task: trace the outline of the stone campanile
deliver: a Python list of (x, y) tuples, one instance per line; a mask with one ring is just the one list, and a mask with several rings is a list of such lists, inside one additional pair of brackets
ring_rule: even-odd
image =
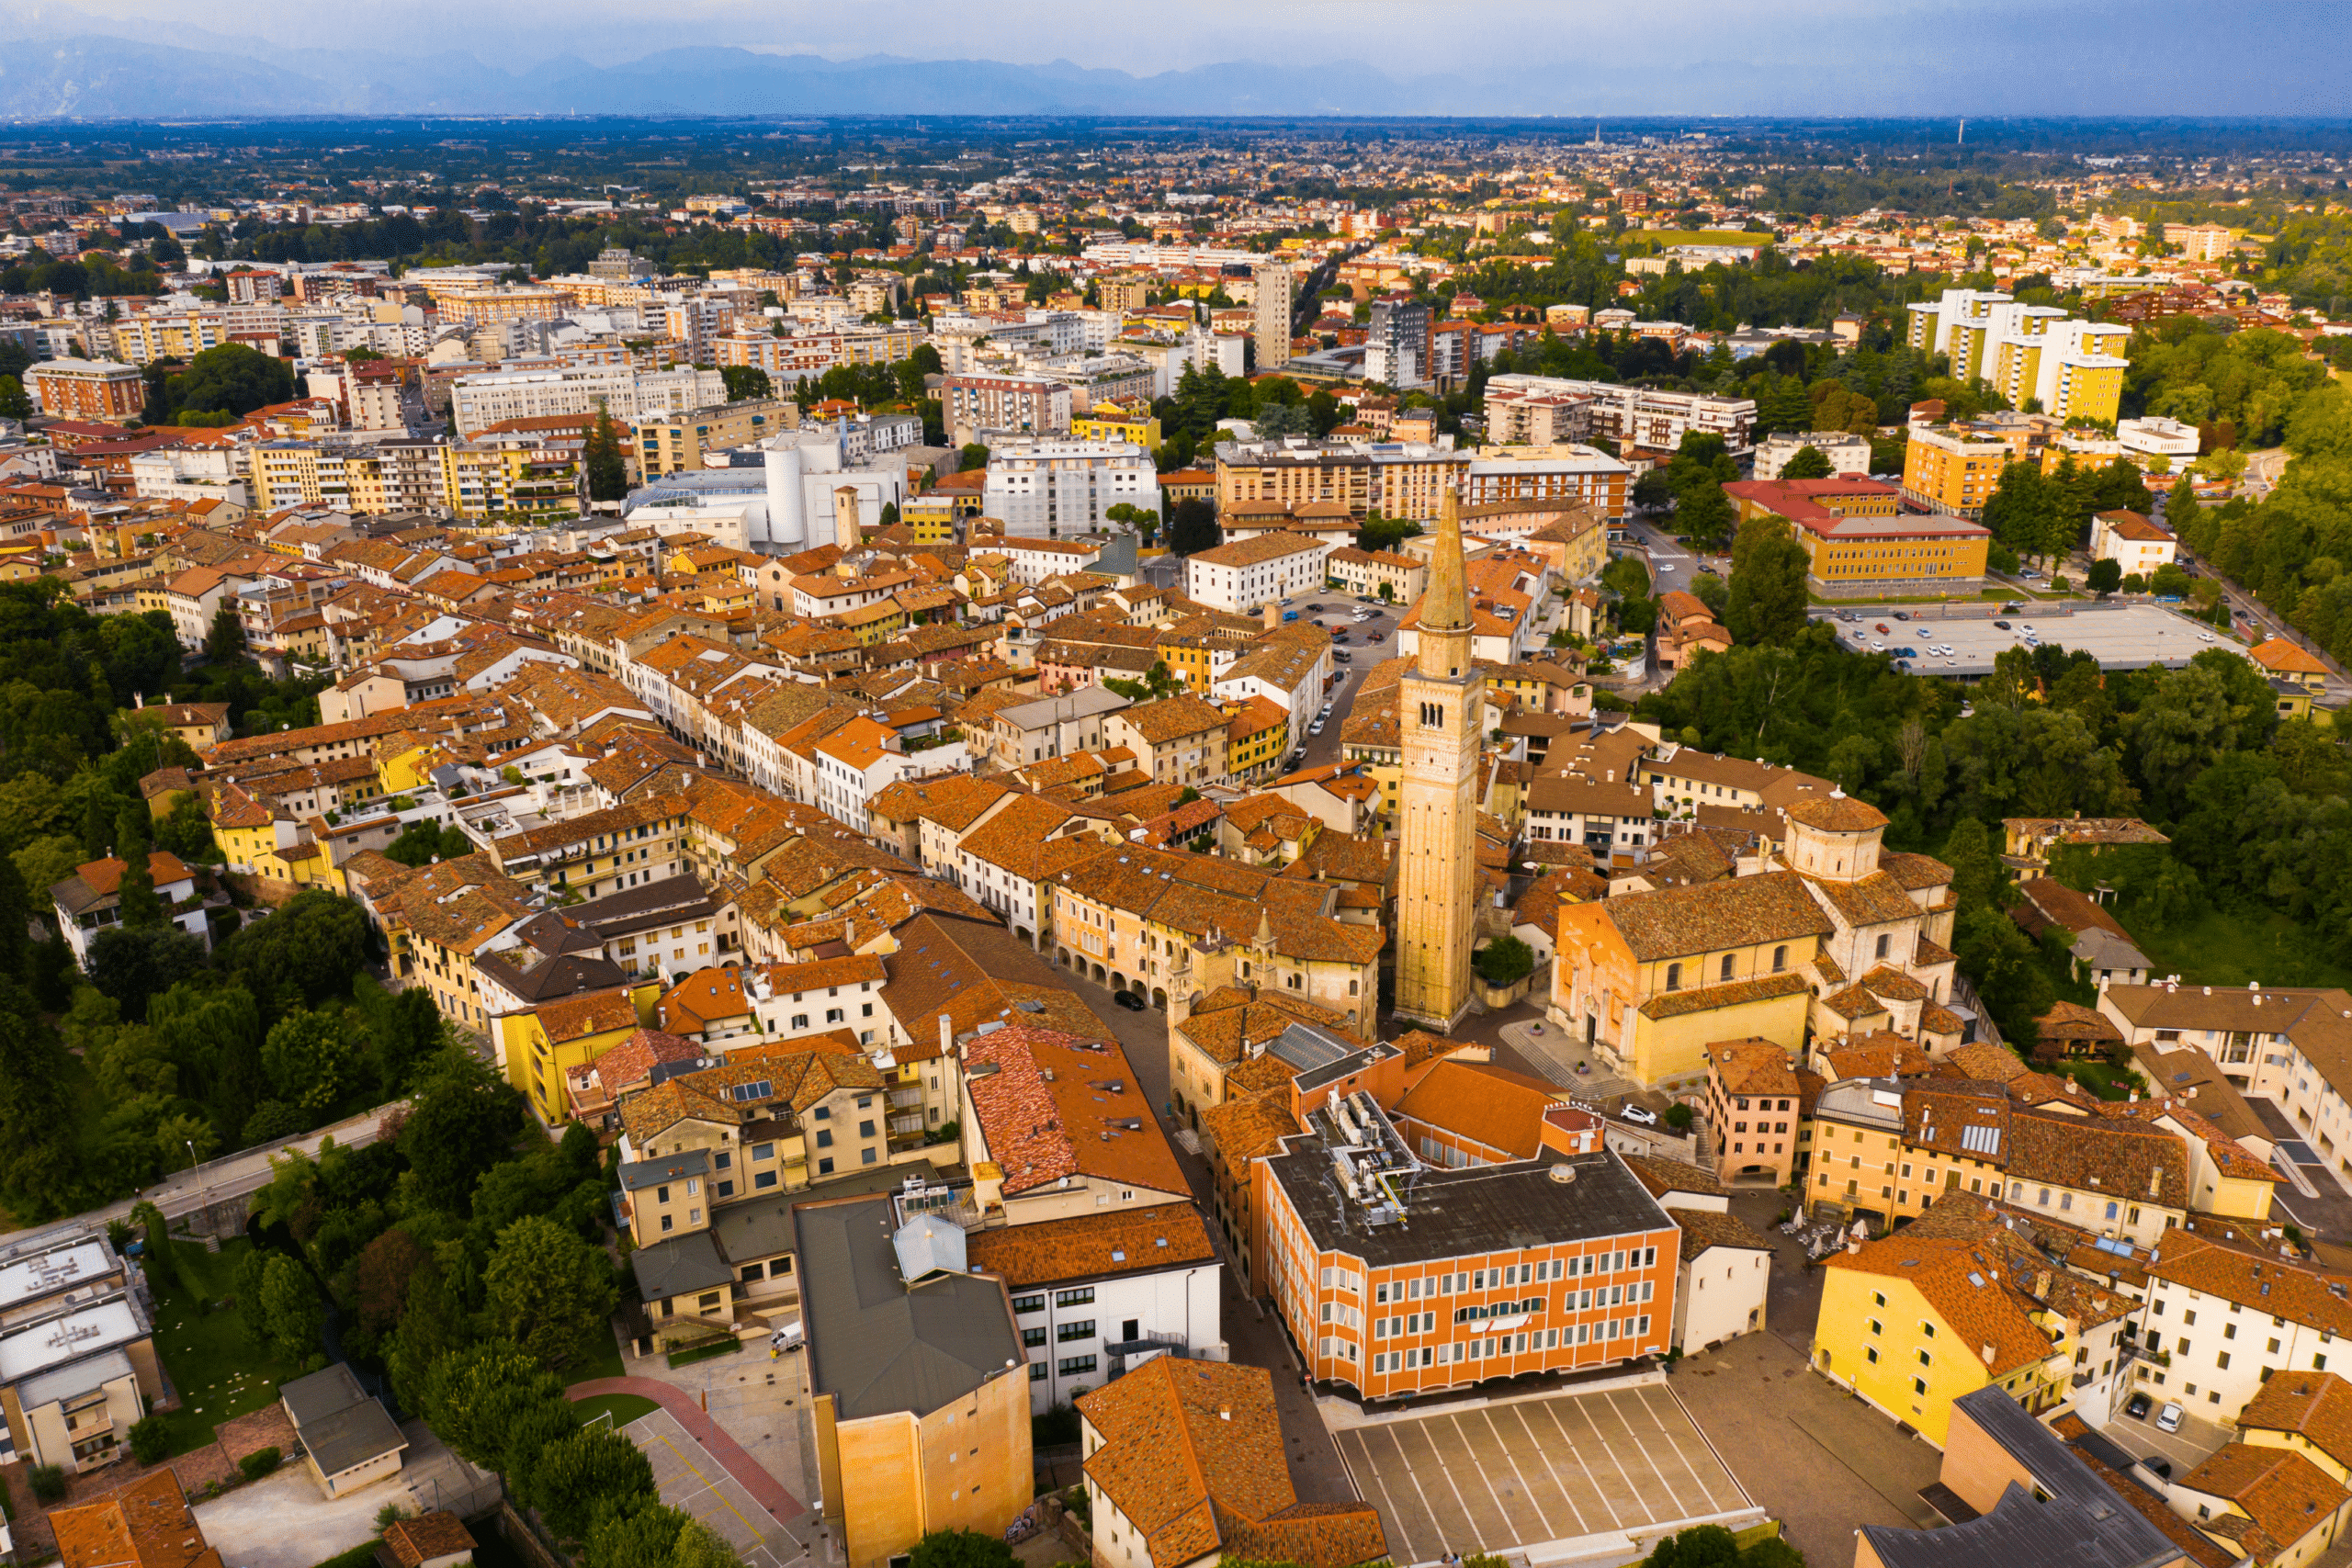
[(1427, 590), (1421, 601), (1416, 665), (1400, 680), (1397, 709), (1403, 763), (1398, 795), (1400, 830), (1394, 1012), (1434, 1031), (1450, 1031), (1471, 1008), (1476, 886), (1475, 819), (1485, 682), (1472, 662), (1472, 635), (1457, 494), (1444, 492)]

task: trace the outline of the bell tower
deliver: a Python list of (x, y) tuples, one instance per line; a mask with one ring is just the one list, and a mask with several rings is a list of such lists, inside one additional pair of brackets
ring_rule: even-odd
[(1475, 936), (1475, 791), (1479, 761), (1485, 681), (1471, 660), (1472, 635), (1457, 495), (1450, 489), (1443, 494), (1428, 587), (1420, 604), (1416, 665), (1399, 681), (1398, 713), (1402, 769), (1399, 789), (1399, 853), (1394, 1012), (1434, 1031), (1449, 1032), (1468, 1011), (1473, 1000), (1471, 958)]

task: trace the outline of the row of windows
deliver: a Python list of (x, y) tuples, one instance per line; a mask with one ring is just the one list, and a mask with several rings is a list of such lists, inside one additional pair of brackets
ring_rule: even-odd
[[(1376, 1373), (1467, 1360), (1475, 1360), (1639, 1337), (1649, 1333), (1650, 1316), (1643, 1316), (1456, 1342), (1374, 1354), (1371, 1370)], [(1354, 1357), (1354, 1346), (1328, 1339), (1318, 1343), (1322, 1354)]]

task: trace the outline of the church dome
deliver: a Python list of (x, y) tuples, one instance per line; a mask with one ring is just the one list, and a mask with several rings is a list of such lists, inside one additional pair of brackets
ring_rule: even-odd
[(1786, 815), (1791, 820), (1822, 831), (1849, 833), (1860, 833), (1883, 829), (1889, 819), (1874, 807), (1839, 792), (1826, 796), (1814, 795), (1800, 799), (1786, 808)]

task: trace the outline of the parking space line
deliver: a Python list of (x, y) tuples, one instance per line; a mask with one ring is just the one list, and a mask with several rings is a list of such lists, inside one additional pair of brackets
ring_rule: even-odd
[(1372, 1461), (1367, 1442), (1360, 1431), (1340, 1433), (1340, 1441), (1334, 1443), (1353, 1481), (1353, 1466), (1347, 1465), (1349, 1442), (1352, 1440), (1363, 1455), (1371, 1483), (1369, 1489), (1361, 1479), (1354, 1482), (1359, 1495), (1366, 1495), (1369, 1491), (1376, 1491), (1379, 1496), (1375, 1506), (1382, 1512), (1407, 1549), (1405, 1561), (1419, 1562), (1426, 1560), (1412, 1545), (1412, 1534), (1388, 1487), (1385, 1470)]
[(1512, 1472), (1519, 1482), (1521, 1493), (1536, 1515), (1539, 1523), (1544, 1530), (1546, 1539), (1554, 1539), (1556, 1535), (1548, 1517), (1512, 1454), (1508, 1444), (1504, 1442), (1493, 1416), (1493, 1406), (1481, 1412), (1504, 1461), (1510, 1465)]
[(1419, 1470), (1406, 1455), (1403, 1443), (1394, 1427), (1386, 1429), (1386, 1433), (1408, 1478), (1412, 1482), (1436, 1547), (1442, 1550), (1447, 1532), (1436, 1505), (1430, 1497), (1420, 1480)]
[(1672, 1408), (1676, 1421), (1660, 1420), (1659, 1425), (1704, 1497), (1710, 1512), (1726, 1512), (1708, 1472), (1721, 1474), (1733, 1486), (1738, 1506), (1745, 1506), (1749, 1502), (1718, 1456), (1710, 1448), (1705, 1450), (1705, 1470), (1693, 1461), (1674, 1428), (1679, 1423), (1704, 1439), (1671, 1389), (1658, 1384), (1655, 1389), (1645, 1388), (1640, 1391), (1645, 1405), (1650, 1404), (1653, 1392), (1662, 1395)]
[(1623, 1529), (1624, 1522), (1581, 1445), (1570, 1431), (1559, 1409), (1562, 1404), (1569, 1404), (1582, 1414), (1581, 1406), (1573, 1401), (1545, 1401), (1544, 1404), (1569, 1451), (1576, 1454), (1579, 1467), (1599, 1503), (1610, 1515), (1612, 1528)]
[[(1462, 1519), (1464, 1529), (1471, 1536), (1473, 1543), (1483, 1549), (1485, 1544), (1476, 1515), (1463, 1494), (1460, 1483), (1442, 1450), (1438, 1447), (1425, 1425), (1417, 1423), (1413, 1428), (1428, 1447), (1439, 1471), (1446, 1478), (1448, 1490), (1453, 1495), (1456, 1511)], [(1446, 1534), (1441, 1522), (1441, 1536)]]
[(1546, 1447), (1536, 1435), (1525, 1414), (1526, 1406), (1522, 1404), (1512, 1408), (1527, 1435), (1534, 1452), (1544, 1460), (1566, 1506), (1576, 1517), (1579, 1535), (1593, 1533), (1587, 1525), (1582, 1511), (1577, 1507), (1566, 1482), (1560, 1475)]
[[(1680, 1494), (1661, 1466), (1654, 1446), (1657, 1437), (1664, 1435), (1639, 1430), (1617, 1402), (1620, 1391), (1611, 1391), (1603, 1396), (1610, 1411), (1623, 1427), (1627, 1447), (1640, 1454), (1645, 1461), (1639, 1468), (1639, 1475), (1629, 1471), (1627, 1479), (1654, 1517), (1679, 1517), (1684, 1511)], [(1643, 1490), (1643, 1477), (1652, 1482), (1654, 1491), (1663, 1494), (1663, 1507), (1673, 1511), (1672, 1517), (1660, 1512), (1659, 1506), (1651, 1502)], [(1645, 1405), (1642, 1406), (1644, 1416), (1650, 1415)]]
[[(1476, 1475), (1493, 1506), (1496, 1517), (1502, 1530), (1511, 1530), (1510, 1511), (1503, 1502), (1473, 1444), (1466, 1429), (1461, 1425), (1462, 1417), (1457, 1414), (1447, 1418), (1452, 1427), (1466, 1461)], [(1474, 1529), (1477, 1523), (1474, 1516)]]

